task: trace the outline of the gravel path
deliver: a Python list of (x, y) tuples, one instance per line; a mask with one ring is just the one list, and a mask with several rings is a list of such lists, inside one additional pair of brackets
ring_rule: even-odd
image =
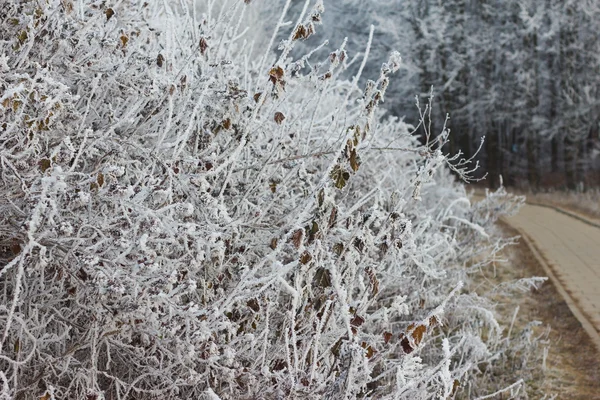
[(517, 215), (506, 219), (506, 222), (519, 231), (532, 250), (534, 254), (556, 286), (559, 292), (565, 299), (571, 310), (600, 350), (600, 226), (564, 211), (546, 206), (526, 204)]

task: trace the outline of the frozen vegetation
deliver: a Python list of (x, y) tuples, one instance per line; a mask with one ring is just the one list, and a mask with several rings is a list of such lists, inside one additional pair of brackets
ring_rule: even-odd
[[(459, 156), (450, 158), (442, 151), (450, 131), (430, 132), (429, 105), (420, 103), (420, 118), (408, 124), (379, 110), (402, 59), (393, 51), (377, 73), (359, 87), (359, 75), (345, 73), (351, 62), (361, 66), (365, 55), (347, 54), (344, 41), (328, 44), (326, 57), (291, 56), (295, 44), (319, 32), (324, 5), (310, 0), (293, 14), (287, 5), (265, 11), (252, 1), (132, 1), (10, 0), (3, 2), (0, 33), (0, 399), (365, 399), (418, 399), (483, 398), (496, 390), (524, 397), (522, 372), (497, 380), (510, 351), (528, 347), (529, 336), (509, 342), (493, 314), (494, 303), (472, 291), (472, 275), (489, 266), (499, 250), (511, 241), (498, 238), (492, 223), (501, 215), (514, 212), (522, 199), (509, 196), (501, 189), (473, 207), (461, 181), (469, 181), (473, 164)], [(271, 24), (260, 23), (266, 14), (275, 15)], [(516, 284), (519, 288), (538, 281), (527, 279)], [(367, 51), (372, 37), (361, 38)]]

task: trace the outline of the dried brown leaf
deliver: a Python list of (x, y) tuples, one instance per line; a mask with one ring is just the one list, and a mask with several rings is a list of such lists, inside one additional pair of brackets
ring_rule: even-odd
[(305, 265), (309, 263), (312, 259), (313, 258), (311, 254), (307, 251), (304, 251), (299, 260), (301, 264)]
[(47, 159), (42, 159), (41, 161), (40, 159), (39, 166), (41, 171), (44, 172), (50, 168), (51, 166), (51, 160)]
[(334, 207), (331, 211), (328, 223), (328, 227), (331, 228), (335, 226), (337, 219), (337, 211), (338, 211), (336, 207)]
[(361, 348), (362, 346), (366, 351), (366, 356), (368, 359), (372, 358), (375, 354), (376, 352), (373, 347), (366, 342), (363, 341), (361, 344)]
[(401, 340), (400, 343), (403, 350), (406, 354), (411, 354), (414, 349), (411, 345), (409, 339), (403, 334), (401, 334), (400, 337)]
[(274, 118), (275, 122), (280, 125), (282, 124), (285, 119), (285, 118), (284, 114), (278, 111), (278, 112), (275, 113)]
[(201, 37), (199, 42), (199, 46), (201, 54), (204, 56), (209, 46), (207, 41), (205, 37)]
[(420, 344), (426, 332), (427, 328), (425, 325), (420, 325), (422, 324), (415, 326), (414, 324), (410, 324), (407, 330), (410, 331), (412, 330), (411, 335), (413, 339), (415, 344), (418, 345)]
[(365, 321), (366, 320), (358, 315), (355, 315), (353, 319), (350, 322), (351, 326), (356, 327), (358, 327), (362, 326)]
[(302, 229), (298, 229), (292, 234), (291, 239), (292, 237), (292, 242), (295, 248), (298, 249), (300, 246), (302, 242), (303, 237), (303, 233), (304, 233)]
[(385, 344), (388, 344), (391, 340), (393, 338), (393, 334), (389, 332), (384, 332), (383, 335), (384, 340)]
[(251, 299), (247, 302), (247, 306), (253, 310), (255, 312), (259, 312), (260, 310), (260, 306), (257, 300), (255, 299)]
[(350, 153), (349, 162), (350, 160), (350, 165), (353, 171), (356, 172), (357, 172), (360, 166), (360, 159), (356, 151), (356, 149), (352, 149), (352, 151)]
[(293, 40), (305, 39), (309, 36), (308, 31), (304, 25), (301, 24), (297, 26), (295, 31), (294, 33)]
[(269, 79), (273, 84), (280, 83), (282, 80), (284, 76), (284, 71), (282, 67), (278, 66), (277, 67), (273, 67), (269, 72)]
[(331, 170), (330, 177), (333, 181), (335, 187), (341, 190), (346, 186), (348, 180), (349, 180), (350, 176), (349, 172), (344, 169), (343, 167), (338, 164)]

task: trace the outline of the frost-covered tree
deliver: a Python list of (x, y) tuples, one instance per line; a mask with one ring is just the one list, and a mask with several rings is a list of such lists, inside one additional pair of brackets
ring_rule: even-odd
[[(499, 215), (512, 212), (519, 202), (501, 190), (473, 208), (464, 189), (449, 172), (469, 181), (470, 160), (443, 155), (447, 129), (432, 137), (427, 106), (422, 106), (413, 127), (395, 118), (383, 118), (379, 106), (401, 59), (393, 52), (375, 76), (360, 86), (358, 73), (350, 80), (338, 78), (350, 62), (343, 40), (321, 60), (310, 54), (292, 58), (293, 45), (319, 32), (323, 3), (306, 1), (299, 13), (289, 14), (290, 0), (281, 9), (273, 30), (265, 36), (251, 1), (122, 2), (53, 0), (4, 2), (0, 27), (0, 245), (0, 399), (214, 399), (351, 398), (448, 399), (469, 387), (468, 395), (486, 394), (489, 388), (473, 386), (476, 377), (488, 376), (509, 348), (492, 313), (493, 304), (472, 292), (470, 275), (489, 264), (507, 241), (494, 239), (492, 224)], [(517, 394), (521, 380), (505, 389)], [(419, 142), (416, 131), (428, 140)]]
[(451, 155), (460, 151), (472, 155), (481, 137), (487, 137), (487, 144), (480, 156), (492, 187), (498, 184), (498, 175), (504, 175), (509, 184), (527, 183), (534, 188), (551, 180), (540, 181), (542, 176), (553, 171), (554, 177), (573, 189), (579, 181), (594, 184), (599, 164), (591, 158), (597, 153), (600, 111), (598, 93), (600, 83), (597, 72), (599, 68), (597, 34), (600, 9), (594, 1), (535, 1), (523, 0), (493, 1), (374, 0), (369, 2), (353, 0), (339, 0), (325, 18), (330, 23), (325, 27), (328, 36), (340, 38), (351, 36), (348, 47), (351, 55), (364, 50), (362, 38), (353, 32), (368, 33), (368, 25), (375, 24), (374, 41), (365, 70), (367, 75), (376, 70), (390, 48), (400, 51), (403, 57), (400, 72), (387, 92), (392, 95), (386, 106), (393, 115), (406, 115), (409, 120), (417, 117), (410, 106), (411, 99), (416, 95), (428, 97), (432, 87), (435, 94), (432, 126), (441, 127), (449, 114), (452, 131), (447, 150)]

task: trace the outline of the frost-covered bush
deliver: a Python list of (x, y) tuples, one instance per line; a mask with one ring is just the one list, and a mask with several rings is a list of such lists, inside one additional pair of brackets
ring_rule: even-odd
[[(468, 180), (467, 161), (447, 159), (440, 150), (448, 131), (422, 144), (411, 135), (414, 128), (377, 110), (400, 59), (395, 53), (364, 89), (336, 78), (349, 62), (343, 43), (324, 60), (288, 58), (292, 45), (317, 31), (324, 5), (307, 3), (290, 25), (284, 8), (278, 26), (289, 35), (273, 53), (269, 35), (258, 48), (245, 39), (256, 24), (245, 16), (251, 1), (123, 1), (4, 1), (0, 26), (0, 154), (1, 170), (0, 377), (1, 399), (111, 399), (450, 398), (468, 382), (477, 364), (493, 356), (490, 345), (500, 339), (500, 329), (486, 301), (465, 289), (474, 260), (484, 266), (488, 251), (503, 246), (485, 233), (502, 210), (472, 209), (463, 186), (455, 182), (450, 168)], [(427, 129), (427, 107), (416, 129)]]

